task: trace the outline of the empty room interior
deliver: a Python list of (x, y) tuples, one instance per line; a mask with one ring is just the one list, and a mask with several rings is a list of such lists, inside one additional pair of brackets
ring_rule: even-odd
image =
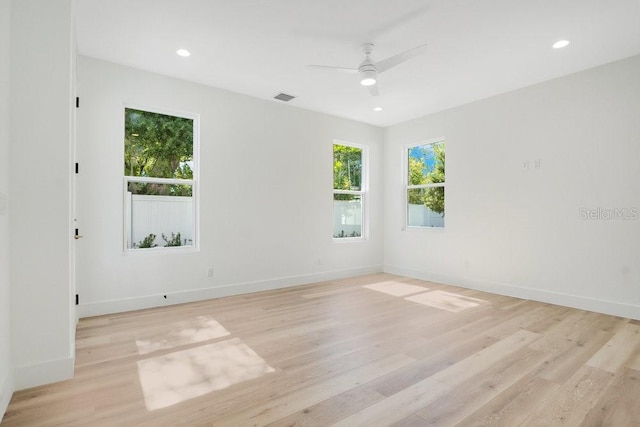
[(636, 0), (348, 0), (189, 0), (0, 0), (0, 425), (5, 426), (616, 426), (640, 426), (640, 3)]

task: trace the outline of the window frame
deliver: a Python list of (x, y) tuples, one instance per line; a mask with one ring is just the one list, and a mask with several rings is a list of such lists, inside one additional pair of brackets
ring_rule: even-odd
[[(332, 219), (331, 228), (331, 234), (333, 242), (338, 243), (363, 242), (368, 240), (369, 229), (368, 225), (369, 211), (368, 207), (369, 165), (368, 151), (369, 147), (362, 144), (348, 142), (340, 140), (334, 140), (331, 146), (332, 188), (332, 218), (334, 218), (335, 212), (335, 201), (334, 196), (337, 194), (344, 194), (359, 195), (361, 202), (361, 236), (357, 237), (334, 237), (334, 225)], [(360, 190), (336, 190), (333, 186), (334, 145), (338, 145), (356, 148), (361, 150), (361, 171)]]
[[(196, 113), (186, 112), (135, 104), (124, 103), (122, 107), (121, 123), (122, 135), (122, 141), (120, 161), (124, 160), (125, 122), (126, 109), (130, 109), (193, 120), (193, 179), (188, 179), (145, 177), (133, 176), (123, 175), (123, 207), (123, 222), (122, 226), (123, 238), (123, 255), (142, 255), (199, 252), (200, 248), (200, 226), (199, 222), (200, 200), (199, 182), (200, 166), (200, 157), (199, 153), (200, 143), (200, 115)], [(193, 245), (167, 247), (161, 246), (143, 249), (128, 247), (128, 236), (127, 229), (130, 225), (131, 216), (127, 209), (127, 198), (128, 186), (129, 182), (136, 182), (166, 184), (178, 184), (191, 185), (193, 201), (192, 219), (193, 223)]]
[(403, 231), (410, 230), (444, 230), (446, 226), (446, 222), (442, 227), (429, 226), (409, 225), (409, 221), (408, 194), (410, 189), (430, 188), (441, 187), (445, 188), (445, 208), (446, 206), (446, 175), (444, 183), (437, 183), (413, 185), (409, 185), (409, 150), (418, 146), (433, 145), (440, 143), (445, 143), (445, 154), (446, 152), (446, 141), (445, 137), (438, 137), (407, 144), (402, 146), (401, 164), (402, 178), (401, 180), (404, 194), (402, 198), (404, 205), (404, 222)]

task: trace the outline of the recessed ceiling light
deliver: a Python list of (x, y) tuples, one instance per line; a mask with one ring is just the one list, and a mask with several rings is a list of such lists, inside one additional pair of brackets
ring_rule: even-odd
[(553, 48), (558, 49), (563, 48), (569, 45), (570, 42), (567, 40), (559, 40), (553, 44)]
[(191, 54), (188, 50), (184, 49), (178, 49), (176, 52), (177, 55), (184, 57), (189, 57)]
[(377, 112), (381, 111), (384, 109), (381, 107), (374, 107), (373, 110)]

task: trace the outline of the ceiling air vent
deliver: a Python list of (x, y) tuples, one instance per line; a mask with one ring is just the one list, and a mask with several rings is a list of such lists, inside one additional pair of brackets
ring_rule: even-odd
[(286, 102), (288, 102), (295, 98), (295, 96), (290, 95), (283, 93), (279, 93), (278, 95), (274, 96), (274, 99), (280, 100)]

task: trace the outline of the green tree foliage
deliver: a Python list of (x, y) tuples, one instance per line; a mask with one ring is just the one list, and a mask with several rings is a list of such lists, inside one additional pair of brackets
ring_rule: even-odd
[[(341, 145), (334, 145), (333, 180), (334, 189), (339, 190), (353, 190), (360, 191), (362, 183), (362, 149), (354, 147)], [(347, 194), (334, 194), (334, 200), (353, 200), (355, 196)]]
[(162, 234), (162, 238), (165, 242), (165, 247), (175, 247), (182, 246), (181, 235), (179, 231), (176, 235), (172, 231), (171, 236), (172, 237), (167, 237), (163, 232)]
[(155, 244), (156, 235), (152, 233), (151, 233), (141, 241), (137, 244), (137, 248), (152, 248), (157, 246), (157, 244)]
[[(428, 183), (445, 183), (445, 148), (444, 144), (434, 144), (435, 163), (434, 168), (428, 173), (426, 178)], [(444, 216), (445, 208), (445, 198), (444, 187), (432, 187), (426, 189), (424, 200), (424, 204), (433, 211)]]
[[(125, 109), (125, 140), (124, 173), (128, 176), (187, 179), (193, 179), (193, 172), (189, 163), (193, 161), (193, 120), (189, 119), (133, 109)], [(131, 183), (129, 190), (136, 194), (179, 195), (190, 195), (191, 187), (187, 185), (174, 185), (143, 183)]]
[[(427, 180), (424, 171), (427, 168), (422, 160), (413, 157), (409, 157), (409, 185), (419, 185), (426, 184)], [(420, 204), (424, 203), (424, 191), (421, 189), (410, 189), (408, 193), (409, 204)]]
[[(423, 154), (419, 157), (415, 157), (409, 156), (408, 181), (410, 185), (421, 185), (445, 182), (445, 147), (444, 143), (421, 147)], [(410, 204), (423, 204), (431, 210), (439, 214), (444, 215), (445, 210), (444, 201), (444, 187), (431, 187), (425, 188), (408, 189), (408, 200)], [(433, 149), (434, 166), (430, 171), (424, 161), (429, 155), (428, 150)]]
[(350, 238), (357, 237), (361, 237), (361, 235), (359, 232), (355, 231), (353, 231), (349, 234), (345, 233), (345, 231), (341, 229), (340, 233), (334, 235), (333, 237), (336, 238), (343, 238), (352, 237)]

